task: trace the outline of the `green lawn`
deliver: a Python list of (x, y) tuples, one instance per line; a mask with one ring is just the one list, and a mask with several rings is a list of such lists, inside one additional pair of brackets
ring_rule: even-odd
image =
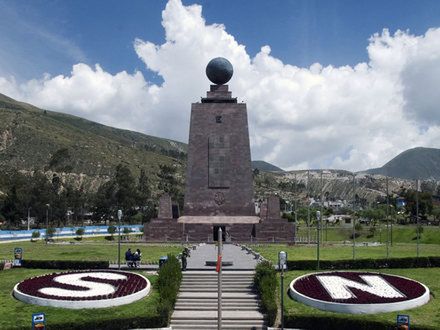
[[(136, 317), (141, 318), (157, 316), (156, 307), (158, 300), (158, 293), (153, 289), (147, 297), (131, 304), (112, 308), (73, 310), (40, 306), (28, 304), (19, 301), (12, 297), (11, 293), (15, 284), (27, 278), (34, 276), (53, 272), (53, 270), (29, 269), (14, 269), (12, 270), (0, 271), (0, 329), (27, 329), (31, 328), (31, 320), (32, 313), (43, 312), (46, 314), (48, 329), (63, 328), (62, 324), (81, 324), (85, 321), (90, 322), (100, 322), (108, 320), (131, 318)], [(157, 276), (147, 276), (154, 286)]]
[[(287, 251), (289, 260), (312, 260), (317, 258), (317, 249), (316, 244), (304, 245), (297, 245), (289, 246), (285, 244), (270, 244), (266, 245), (258, 244), (253, 245), (249, 245), (251, 248), (273, 262), (277, 263), (279, 251)], [(353, 247), (349, 243), (345, 245), (341, 244), (325, 244), (320, 247), (320, 260), (327, 260), (352, 259), (353, 255)], [(386, 258), (386, 246), (355, 246), (355, 256), (357, 259), (364, 258)], [(401, 244), (399, 243), (389, 247), (389, 257), (416, 257), (416, 244)], [(420, 256), (440, 256), (440, 245), (428, 244), (421, 244), (419, 248)]]
[(395, 324), (396, 314), (409, 314), (411, 318), (411, 325), (425, 327), (431, 329), (438, 329), (440, 324), (440, 304), (439, 300), (440, 290), (440, 268), (421, 268), (417, 269), (389, 269), (379, 270), (375, 269), (369, 271), (386, 273), (404, 276), (421, 282), (428, 286), (431, 292), (431, 299), (429, 303), (423, 306), (411, 310), (371, 315), (361, 315), (341, 314), (329, 312), (325, 312), (305, 305), (292, 300), (287, 293), (287, 289), (291, 281), (295, 278), (311, 271), (290, 271), (285, 274), (285, 291), (284, 295), (285, 307), (285, 316), (290, 316), (301, 315), (314, 317), (325, 316), (336, 316), (342, 318), (356, 319), (375, 320), (389, 322), (390, 326)]
[[(336, 242), (349, 241), (352, 233), (352, 227), (344, 228), (338, 225), (332, 226), (326, 226), (324, 225), (321, 232), (321, 241), (326, 242)], [(392, 237), (393, 243), (416, 243), (416, 225), (394, 225), (392, 228)], [(386, 226), (382, 224), (377, 226), (374, 235), (371, 235), (369, 226), (363, 225), (360, 231), (360, 237), (356, 238), (356, 241), (363, 242), (375, 242), (386, 243)], [(421, 235), (420, 242), (423, 244), (440, 244), (440, 227), (436, 226), (423, 226), (423, 231)], [(308, 236), (308, 228), (303, 225), (297, 226), (297, 236), (306, 241)], [(312, 227), (310, 230), (310, 239), (315, 242), (316, 239), (316, 227)], [(390, 238), (391, 236), (391, 225), (390, 227)]]
[[(9, 260), (13, 258), (13, 253), (14, 247), (19, 247), (23, 248), (23, 258), (35, 260), (91, 260), (116, 261), (118, 257), (118, 246), (117, 241), (108, 241), (101, 237), (101, 239), (89, 240), (78, 242), (72, 239), (66, 239), (62, 241), (66, 242), (71, 241), (75, 244), (46, 244), (42, 241), (33, 242), (27, 241), (11, 243), (0, 243), (0, 260), (5, 259)], [(157, 262), (160, 256), (170, 254), (179, 254), (182, 250), (182, 245), (178, 244), (160, 244), (132, 243), (121, 243), (121, 258), (124, 259), (124, 252), (130, 247), (133, 251), (138, 248), (142, 251), (142, 262)]]

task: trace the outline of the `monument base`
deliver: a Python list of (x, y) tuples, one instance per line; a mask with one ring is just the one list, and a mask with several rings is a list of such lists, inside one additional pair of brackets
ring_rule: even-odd
[[(148, 242), (181, 242), (185, 243), (204, 242), (209, 243), (217, 241), (217, 231), (220, 226), (224, 234), (223, 240), (227, 242), (294, 242), (295, 228), (294, 223), (289, 222), (285, 219), (266, 219), (262, 220), (257, 217), (244, 217), (249, 219), (248, 223), (238, 223), (233, 221), (225, 222), (221, 222), (217, 221), (219, 217), (206, 217), (195, 217), (198, 219), (191, 219), (191, 221), (202, 220), (208, 222), (182, 222), (182, 218), (188, 219), (193, 217), (183, 217), (178, 219), (153, 219), (144, 225), (144, 239)], [(212, 219), (209, 223), (209, 218), (218, 218)], [(235, 217), (226, 217), (230, 219)], [(236, 217), (237, 220), (242, 217)]]

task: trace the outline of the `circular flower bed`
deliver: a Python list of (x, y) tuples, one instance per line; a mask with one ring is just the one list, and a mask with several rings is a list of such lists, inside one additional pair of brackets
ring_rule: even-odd
[(39, 305), (74, 309), (87, 308), (99, 308), (117, 306), (131, 303), (148, 295), (150, 288), (150, 282), (143, 276), (135, 273), (119, 271), (81, 271), (77, 272), (69, 272), (55, 273), (27, 279), (15, 285), (13, 292), (14, 297), (24, 302)]
[(398, 276), (368, 272), (340, 272), (336, 271), (310, 274), (299, 277), (291, 282), (289, 294), (292, 298), (303, 303), (322, 310), (345, 313), (364, 314), (369, 314), (396, 311), (413, 308), (423, 305), (429, 301), (429, 289), (423, 284), (410, 279)]

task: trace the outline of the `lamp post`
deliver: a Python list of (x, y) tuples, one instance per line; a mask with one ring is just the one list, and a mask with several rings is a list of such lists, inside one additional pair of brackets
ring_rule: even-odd
[(46, 204), (46, 230), (45, 241), (47, 245), (48, 242), (48, 236), (49, 216), (49, 212), (50, 204)]
[(120, 252), (121, 246), (121, 220), (123, 215), (122, 210), (119, 209), (117, 213), (118, 221), (118, 269), (120, 270)]
[(278, 264), (279, 268), (281, 271), (281, 276), (280, 274), (281, 280), (281, 329), (284, 330), (284, 268), (286, 267), (287, 261), (287, 253), (283, 251), (280, 251), (278, 257)]
[(33, 208), (29, 206), (28, 208), (27, 219), (27, 229), (29, 232), (30, 228), (30, 210)]
[(320, 211), (316, 211), (317, 225), (317, 270), (321, 269), (320, 268), (320, 225), (321, 213)]

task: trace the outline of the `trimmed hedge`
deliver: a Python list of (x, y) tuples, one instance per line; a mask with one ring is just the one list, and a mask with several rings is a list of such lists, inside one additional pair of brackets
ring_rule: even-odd
[(277, 311), (276, 293), (277, 291), (277, 281), (276, 272), (272, 264), (268, 261), (263, 261), (256, 266), (254, 278), (254, 283), (259, 293), (261, 301), (261, 308), (263, 313), (266, 314), (268, 326), (272, 326), (275, 322)]
[[(440, 257), (408, 257), (404, 258), (365, 259), (349, 260), (320, 260), (320, 269), (323, 270), (357, 269), (362, 269), (369, 268), (373, 269), (378, 268), (421, 268), (440, 267)], [(298, 261), (288, 260), (287, 265), (289, 270), (315, 270), (317, 265), (317, 260), (296, 260)]]
[[(285, 327), (307, 329), (334, 330), (354, 330), (352, 329), (361, 330), (392, 330), (396, 329), (395, 324), (383, 321), (376, 321), (365, 319), (352, 319), (335, 316), (305, 315), (286, 315), (284, 318), (284, 323)], [(411, 330), (434, 330), (436, 327), (424, 327), (411, 325)]]
[[(81, 321), (81, 323), (75, 322), (69, 322), (57, 324), (48, 323), (47, 328), (50, 329), (77, 330), (103, 329), (110, 330), (130, 329), (147, 328), (157, 328), (161, 326), (163, 319), (158, 315), (153, 316), (136, 317), (124, 318), (117, 318), (109, 320), (95, 320), (92, 322), (85, 320)], [(23, 330), (27, 330), (30, 328), (28, 327), (23, 328)]]
[(50, 269), (59, 269), (63, 270), (72, 269), (78, 270), (81, 269), (104, 269), (109, 268), (109, 261), (83, 261), (61, 260), (22, 260), (22, 267), (27, 268)]
[(157, 308), (158, 313), (161, 319), (161, 324), (159, 325), (163, 327), (167, 326), (172, 312), (173, 312), (174, 306), (179, 290), (182, 277), (181, 265), (177, 258), (173, 255), (168, 255), (168, 260), (161, 267), (158, 273), (157, 288), (160, 296), (159, 301)]

